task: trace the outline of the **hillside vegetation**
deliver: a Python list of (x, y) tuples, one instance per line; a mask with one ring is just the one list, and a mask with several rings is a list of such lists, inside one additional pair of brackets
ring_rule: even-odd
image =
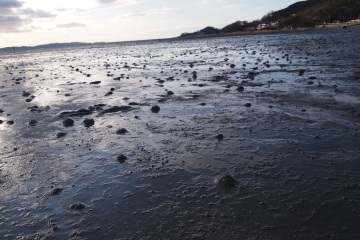
[(253, 22), (240, 25), (238, 21), (227, 26), (222, 29), (222, 33), (227, 33), (241, 31), (261, 23), (279, 22), (278, 28), (282, 28), (287, 27), (294, 28), (311, 27), (317, 24), (327, 23), (336, 21), (345, 22), (349, 21), (353, 19), (360, 18), (360, 0), (308, 0), (306, 1), (302, 1), (295, 3), (284, 9), (270, 12), (261, 19)]

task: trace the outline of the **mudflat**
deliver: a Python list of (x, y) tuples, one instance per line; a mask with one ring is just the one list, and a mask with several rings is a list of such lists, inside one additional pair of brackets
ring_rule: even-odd
[(0, 55), (0, 239), (359, 239), (360, 209), (360, 55), (360, 28), (274, 34), (108, 44), (91, 46), (38, 50)]

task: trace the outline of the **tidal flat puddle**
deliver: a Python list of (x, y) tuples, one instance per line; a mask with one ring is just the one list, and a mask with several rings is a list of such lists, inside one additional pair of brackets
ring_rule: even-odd
[(335, 100), (346, 103), (355, 104), (360, 104), (360, 99), (357, 97), (355, 97), (344, 94), (345, 95), (338, 95), (334, 97), (335, 99)]

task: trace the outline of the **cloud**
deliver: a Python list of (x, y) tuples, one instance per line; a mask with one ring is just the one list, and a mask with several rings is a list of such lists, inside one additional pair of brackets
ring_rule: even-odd
[(22, 7), (23, 3), (19, 1), (15, 0), (0, 0), (0, 16), (8, 16), (13, 14), (13, 8), (18, 8)]
[(68, 8), (56, 8), (55, 10), (59, 12), (62, 12), (72, 10)]
[(169, 13), (173, 11), (174, 9), (175, 8), (170, 8), (164, 7), (160, 9), (152, 9), (147, 11), (147, 15), (156, 14), (160, 14)]
[(112, 3), (118, 1), (116, 0), (97, 0), (95, 1), (101, 4), (107, 4)]
[(215, 2), (218, 3), (228, 3), (232, 1), (233, 0), (201, 0), (201, 3), (206, 4)]
[(23, 19), (17, 16), (0, 16), (0, 33), (8, 33), (21, 32), (22, 30), (22, 26), (26, 25), (32, 22), (29, 20)]
[(15, 13), (14, 10), (22, 7), (23, 3), (17, 0), (0, 0), (0, 33), (9, 33), (18, 32), (22, 31), (22, 26), (29, 24), (32, 20), (24, 19), (22, 18)]
[(145, 13), (129, 13), (131, 14), (127, 14), (121, 17), (122, 18), (135, 18), (142, 17), (148, 15)]
[(28, 8), (26, 9), (22, 9), (18, 12), (21, 14), (27, 17), (34, 18), (51, 18), (56, 17), (56, 15), (45, 11), (43, 10), (35, 10)]
[(126, 18), (137, 18), (151, 15), (158, 14), (163, 14), (172, 12), (174, 9), (175, 8), (171, 8), (163, 7), (165, 8), (155, 9), (151, 9), (147, 11), (143, 12), (138, 12), (127, 14), (122, 16), (118, 16), (117, 19)]
[(23, 3), (17, 0), (0, 0), (0, 8), (18, 8), (23, 6)]
[(81, 27), (85, 27), (86, 25), (81, 23), (75, 22), (69, 22), (71, 23), (59, 24), (56, 26), (59, 28), (68, 28)]
[(0, 0), (0, 33), (8, 33), (30, 31), (35, 29), (30, 25), (33, 21), (35, 19), (51, 18), (55, 18), (56, 16), (55, 14), (38, 9), (27, 8), (23, 8), (24, 4), (22, 1), (16, 0)]
[(97, 3), (102, 4), (109, 4), (124, 5), (122, 6), (128, 5), (132, 5), (138, 3), (138, 0), (95, 0)]
[(234, 8), (238, 8), (246, 6), (247, 5), (241, 4), (236, 4), (234, 5), (227, 5), (222, 7), (225, 8), (229, 8), (233, 9)]

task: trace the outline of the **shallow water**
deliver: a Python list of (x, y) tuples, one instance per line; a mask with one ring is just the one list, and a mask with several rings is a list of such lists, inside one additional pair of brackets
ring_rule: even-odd
[[(358, 59), (360, 48), (360, 28), (275, 35), (243, 36), (189, 40), (174, 40), (111, 44), (85, 47), (39, 50), (11, 55), (1, 55), (0, 84), (0, 121), (1, 158), (0, 163), (0, 237), (7, 239), (271, 239), (359, 239), (359, 168), (360, 103), (349, 100), (360, 97), (360, 76)], [(215, 178), (229, 174), (237, 181), (234, 187), (226, 188), (215, 183)], [(108, 113), (101, 112), (115, 106), (128, 106), (132, 103), (130, 110)], [(64, 127), (62, 123), (70, 114), (75, 123), (73, 127)], [(95, 124), (87, 129), (82, 123), (85, 118), (95, 119)], [(84, 208), (76, 210), (69, 207), (76, 202), (84, 204)], [(150, 109), (155, 105), (160, 106), (160, 112), (154, 114)], [(116, 160), (121, 153), (128, 158), (122, 163)], [(115, 132), (124, 127), (128, 132), (120, 136)], [(87, 109), (87, 115), (77, 114), (79, 109)], [(56, 138), (58, 132), (67, 133), (64, 137)], [(56, 194), (49, 194), (56, 188), (62, 189)], [(28, 125), (29, 120), (37, 120), (35, 125)], [(237, 91), (238, 86), (243, 86), (244, 91)], [(222, 140), (215, 138), (220, 134), (224, 135)], [(251, 103), (251, 107), (245, 107), (244, 103)], [(99, 80), (101, 84), (89, 84)], [(195, 70), (197, 78), (192, 78)]]
[(337, 95), (339, 96), (335, 96), (335, 100), (346, 103), (355, 104), (360, 104), (360, 102), (359, 98), (347, 95)]

